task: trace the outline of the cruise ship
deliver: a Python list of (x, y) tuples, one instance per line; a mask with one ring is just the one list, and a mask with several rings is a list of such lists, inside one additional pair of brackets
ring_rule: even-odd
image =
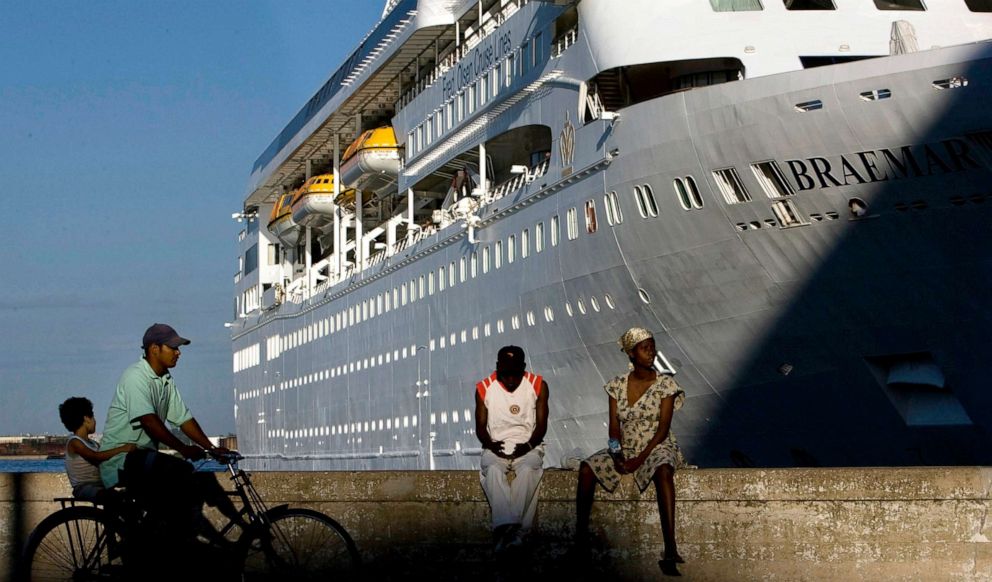
[(252, 468), (266, 470), (412, 470), (478, 467), (480, 451), (474, 430), (474, 384), (492, 372), (498, 348), (512, 343), (526, 349), (529, 368), (547, 379), (551, 396), (545, 462), (551, 468), (606, 446), (608, 402), (602, 385), (628, 368), (616, 339), (631, 325), (655, 332), (658, 370), (673, 374), (688, 396), (672, 425), (690, 463), (703, 467), (988, 464), (992, 461), (992, 344), (992, 91), (992, 0), (389, 0), (378, 23), (254, 162), (237, 219), (241, 222), (232, 332), (236, 434)]

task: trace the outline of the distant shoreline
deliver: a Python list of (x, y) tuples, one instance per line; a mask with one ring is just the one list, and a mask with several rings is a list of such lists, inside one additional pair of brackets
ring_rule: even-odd
[(0, 460), (5, 460), (9, 461), (16, 460), (47, 460), (47, 455), (0, 455)]

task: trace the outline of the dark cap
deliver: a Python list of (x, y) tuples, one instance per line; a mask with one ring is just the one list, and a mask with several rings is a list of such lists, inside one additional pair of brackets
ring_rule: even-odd
[(177, 348), (181, 345), (187, 345), (191, 343), (188, 339), (179, 336), (175, 330), (170, 325), (159, 323), (155, 323), (147, 329), (143, 337), (142, 349), (146, 349), (152, 345), (167, 345), (172, 348)]
[(522, 348), (510, 345), (502, 347), (498, 352), (497, 361), (497, 369), (505, 371), (517, 371), (521, 372), (526, 369), (525, 354)]

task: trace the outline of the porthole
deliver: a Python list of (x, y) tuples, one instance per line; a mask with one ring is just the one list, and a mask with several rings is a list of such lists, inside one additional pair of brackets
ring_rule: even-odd
[(501, 319), (497, 321), (497, 333), (501, 334), (504, 333), (505, 327), (504, 329), (504, 324), (502, 319)]
[(614, 301), (611, 295), (607, 293), (604, 298), (608, 306), (612, 311), (616, 308), (615, 305)]
[(646, 290), (642, 288), (639, 288), (638, 291), (639, 296), (643, 303), (650, 304), (651, 300), (650, 296)]
[(570, 303), (566, 301), (565, 305), (566, 311), (569, 317), (573, 317), (574, 316), (573, 309)]
[(595, 312), (599, 312), (600, 310), (600, 306), (598, 301), (596, 297), (592, 297), (591, 296), (590, 301), (592, 307)]
[(553, 322), (554, 320), (554, 314), (553, 310), (550, 306), (546, 306), (544, 310), (545, 319), (549, 322)]
[(514, 315), (511, 319), (511, 325), (514, 330), (518, 330), (520, 327), (520, 320), (518, 315)]
[(587, 313), (585, 305), (584, 299), (580, 297), (577, 301), (577, 306), (579, 311), (583, 316)]

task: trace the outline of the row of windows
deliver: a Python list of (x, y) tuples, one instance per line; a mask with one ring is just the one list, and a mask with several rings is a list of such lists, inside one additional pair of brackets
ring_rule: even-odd
[(542, 33), (537, 33), (532, 40), (523, 43), (518, 51), (511, 52), (506, 58), (494, 65), (471, 84), (465, 87), (435, 111), (422, 123), (408, 134), (407, 149), (411, 158), (421, 152), (476, 111), (498, 95), (502, 88), (510, 87), (515, 77), (524, 75), (544, 58), (544, 45)]
[[(765, 8), (760, 0), (709, 0), (714, 11), (719, 12), (750, 11), (760, 11)], [(873, 0), (876, 8), (883, 11), (923, 11), (927, 9), (923, 0)], [(783, 0), (784, 5), (787, 10), (837, 10), (834, 0)], [(964, 0), (965, 5), (973, 12), (992, 12), (992, 0)]]
[[(272, 429), (266, 432), (269, 438), (299, 439), (326, 436), (341, 436), (350, 434), (371, 433), (379, 431), (391, 431), (403, 428), (414, 428), (418, 426), (418, 418), (415, 414), (402, 417), (382, 418), (355, 422), (295, 429)], [(430, 413), (430, 422), (432, 426), (437, 424), (446, 425), (450, 419), (451, 424), (466, 423), (473, 423), (474, 419), (469, 409), (462, 410), (436, 411)], [(475, 429), (469, 428), (465, 434), (473, 434)]]

